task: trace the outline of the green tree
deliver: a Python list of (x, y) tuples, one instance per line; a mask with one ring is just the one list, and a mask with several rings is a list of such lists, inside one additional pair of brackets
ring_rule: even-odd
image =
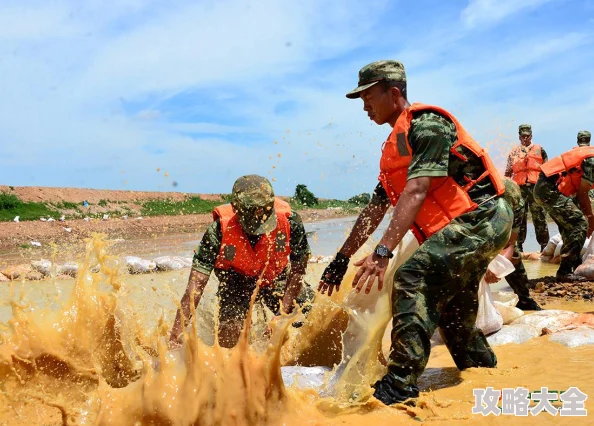
[(295, 199), (302, 204), (306, 206), (313, 206), (318, 204), (319, 202), (318, 198), (308, 189), (306, 185), (302, 184), (297, 184), (295, 192)]
[(358, 195), (357, 195), (350, 198), (348, 200), (349, 203), (359, 205), (367, 205), (370, 201), (372, 196), (368, 193), (363, 193)]

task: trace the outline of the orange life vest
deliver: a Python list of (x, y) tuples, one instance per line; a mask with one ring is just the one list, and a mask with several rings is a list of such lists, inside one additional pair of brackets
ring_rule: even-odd
[(288, 219), (291, 213), (291, 208), (289, 204), (279, 198), (275, 198), (274, 207), (277, 218), (277, 226), (272, 232), (261, 235), (256, 245), (252, 247), (231, 205), (227, 204), (215, 208), (213, 212), (213, 218), (219, 218), (222, 232), (222, 243), (215, 264), (215, 268), (226, 270), (231, 269), (241, 274), (252, 277), (261, 277), (260, 286), (270, 286), (288, 264), (290, 251), (290, 225)]
[(451, 148), (450, 153), (464, 160), (468, 160), (455, 149), (462, 145), (483, 161), (485, 172), (475, 180), (465, 177), (467, 184), (463, 186), (458, 185), (452, 177), (436, 177), (432, 179), (431, 186), (412, 227), (413, 232), (420, 243), (450, 223), (453, 219), (478, 207), (468, 194), (469, 190), (478, 182), (484, 179), (490, 179), (498, 195), (504, 194), (505, 188), (503, 182), (486, 151), (477, 144), (457, 120), (450, 113), (439, 107), (414, 103), (399, 116), (389, 137), (382, 147), (379, 179), (391, 200), (392, 206), (396, 204), (405, 187), (407, 180), (408, 168), (412, 158), (412, 151), (408, 139), (408, 135), (414, 112), (423, 111), (432, 111), (440, 114), (450, 119), (456, 126), (458, 140)]
[(520, 146), (515, 146), (510, 154), (512, 161), (513, 180), (519, 185), (524, 185), (528, 183), (535, 184), (541, 171), (540, 167), (543, 163), (542, 151), (540, 146), (533, 144), (526, 154)]
[(583, 174), (582, 163), (586, 158), (594, 157), (594, 147), (586, 146), (582, 147), (577, 147), (558, 156), (548, 161), (541, 166), (542, 171), (548, 177), (558, 174), (557, 187), (562, 194), (569, 196), (576, 194), (579, 188)]

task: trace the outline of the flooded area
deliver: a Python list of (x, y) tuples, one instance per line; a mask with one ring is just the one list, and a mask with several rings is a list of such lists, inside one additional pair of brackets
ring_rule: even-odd
[[(560, 392), (573, 387), (594, 396), (594, 345), (570, 348), (548, 340), (549, 336), (537, 337), (525, 343), (494, 346), (499, 365), (494, 369), (473, 368), (460, 373), (444, 345), (434, 345), (428, 366), (419, 382), (421, 395), (415, 407), (404, 405), (386, 407), (371, 397), (371, 385), (386, 371), (373, 346), (380, 345), (384, 358), (389, 352), (389, 331), (384, 333), (385, 321), (371, 316), (363, 326), (363, 334), (376, 336), (357, 351), (370, 367), (354, 381), (339, 384), (358, 398), (320, 396), (315, 390), (283, 385), (281, 366), (316, 366), (332, 368), (341, 361), (341, 335), (349, 319), (342, 307), (350, 289), (347, 284), (330, 298), (317, 294), (314, 308), (301, 328), (292, 328), (290, 317), (274, 322), (271, 341), (263, 339), (266, 313), (256, 306), (251, 325), (245, 328), (239, 344), (229, 351), (214, 344), (216, 280), (210, 279), (183, 348), (168, 352), (165, 343), (180, 298), (186, 288), (188, 269), (144, 275), (127, 275), (118, 254), (134, 248), (134, 254), (145, 256), (174, 255), (191, 256), (199, 236), (187, 236), (108, 244), (100, 239), (90, 244), (80, 262), (82, 267), (77, 279), (3, 283), (0, 287), (0, 387), (0, 424), (9, 426), (40, 425), (345, 425), (444, 424), (590, 424), (583, 419), (540, 413), (538, 417), (486, 416), (471, 413), (474, 402), (473, 390), (489, 387), (496, 389), (523, 387), (534, 393), (543, 387)], [(342, 243), (355, 218), (344, 218), (305, 225), (314, 254), (333, 255)], [(560, 301), (548, 304), (545, 308), (593, 313), (592, 303)], [(557, 265), (526, 261), (529, 277), (553, 274)], [(315, 286), (325, 265), (309, 264), (306, 281)], [(584, 405), (590, 412), (593, 408), (590, 396)], [(384, 221), (375, 235), (379, 236), (388, 222)], [(345, 283), (354, 276), (351, 266)], [(100, 265), (99, 272), (90, 273), (94, 265)], [(507, 289), (502, 282), (493, 289)], [(527, 248), (535, 237), (528, 235)], [(369, 246), (355, 256), (360, 257)]]

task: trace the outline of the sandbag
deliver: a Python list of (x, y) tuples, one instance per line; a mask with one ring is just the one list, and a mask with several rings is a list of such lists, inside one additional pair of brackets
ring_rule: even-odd
[(494, 304), (497, 309), (501, 315), (503, 319), (503, 324), (510, 324), (510, 323), (524, 314), (522, 310), (516, 307), (519, 300), (519, 298), (516, 294), (512, 292), (507, 291), (505, 292), (501, 292), (493, 293)]
[(594, 280), (594, 257), (588, 257), (585, 262), (580, 265), (575, 269), (574, 274), (582, 276), (590, 280)]
[(31, 270), (34, 271), (41, 273), (44, 276), (49, 276), (51, 272), (51, 268), (52, 264), (50, 260), (42, 259), (38, 261), (32, 261), (31, 264)]
[(564, 330), (553, 334), (549, 337), (549, 341), (555, 342), (563, 345), (567, 347), (575, 347), (585, 345), (594, 344), (594, 329), (584, 326), (582, 326), (572, 330)]
[(512, 325), (521, 324), (531, 325), (542, 333), (542, 329), (546, 328), (551, 332), (565, 327), (573, 321), (575, 321), (579, 316), (579, 314), (574, 312), (562, 310), (543, 310), (526, 314), (512, 322)]
[(281, 373), (284, 384), (288, 387), (294, 385), (298, 388), (305, 389), (310, 389), (319, 390), (324, 384), (326, 375), (332, 370), (328, 367), (318, 366), (312, 367), (290, 366), (283, 366), (281, 369)]
[(553, 256), (556, 248), (558, 244), (562, 241), (562, 238), (560, 233), (556, 234), (550, 238), (545, 248), (542, 252), (543, 257), (544, 256)]
[(66, 275), (72, 277), (76, 277), (78, 272), (78, 264), (75, 262), (66, 262), (65, 264), (58, 266), (57, 275)]
[[(478, 296), (478, 303), (479, 303), (476, 322), (476, 326), (483, 331), (486, 336), (500, 330), (504, 323), (503, 318), (496, 308), (490, 288), (483, 277), (479, 285)], [(512, 263), (502, 255), (498, 254), (490, 263), (488, 269), (500, 279), (514, 271), (515, 269)]]
[(164, 256), (153, 259), (156, 265), (156, 268), (161, 271), (178, 270), (186, 267), (186, 263), (184, 262), (182, 258), (174, 256)]
[(148, 260), (142, 259), (138, 257), (131, 256), (127, 256), (124, 258), (129, 272), (133, 274), (153, 272), (156, 268), (155, 262)]
[(394, 251), (394, 256), (390, 261), (385, 277), (384, 285), (381, 291), (377, 291), (377, 279), (371, 292), (367, 295), (363, 290), (360, 294), (353, 290), (345, 297), (343, 307), (349, 315), (348, 325), (342, 336), (342, 342), (343, 348), (341, 361), (329, 377), (327, 382), (320, 394), (324, 396), (332, 396), (337, 401), (347, 403), (364, 400), (370, 396), (372, 391), (365, 381), (372, 377), (380, 378), (383, 372), (378, 356), (382, 349), (382, 339), (385, 334), (386, 327), (392, 317), (391, 294), (393, 286), (391, 280), (394, 276), (396, 271), (414, 252), (419, 246), (418, 242), (412, 233), (408, 231)]
[(594, 258), (594, 238), (588, 238), (585, 245), (586, 247), (582, 255), (582, 260), (585, 264), (589, 259)]
[(503, 325), (501, 329), (495, 333), (487, 337), (487, 340), (491, 346), (503, 345), (512, 343), (519, 344), (523, 343), (531, 339), (541, 335), (541, 331), (535, 327), (529, 324), (514, 324), (510, 325)]

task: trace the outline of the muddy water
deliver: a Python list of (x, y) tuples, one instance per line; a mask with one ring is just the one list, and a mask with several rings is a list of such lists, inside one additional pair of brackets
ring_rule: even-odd
[[(497, 369), (473, 369), (459, 373), (444, 346), (435, 346), (427, 368), (419, 383), (422, 393), (417, 407), (385, 407), (372, 398), (354, 403), (319, 397), (315, 392), (283, 387), (280, 375), (280, 364), (326, 365), (331, 367), (340, 360), (340, 336), (346, 325), (346, 315), (338, 306), (347, 293), (347, 287), (331, 298), (319, 297), (316, 308), (301, 329), (288, 328), (288, 340), (284, 338), (290, 319), (276, 322), (270, 345), (262, 344), (263, 327), (258, 327), (259, 312), (253, 314), (255, 327), (247, 327), (239, 345), (230, 351), (214, 345), (213, 296), (217, 282), (211, 282), (195, 316), (194, 329), (188, 332), (185, 345), (180, 351), (168, 352), (164, 344), (179, 299), (185, 288), (188, 271), (132, 276), (122, 274), (122, 265), (103, 242), (95, 241), (81, 261), (84, 266), (77, 280), (14, 283), (0, 286), (0, 299), (5, 303), (0, 308), (0, 425), (51, 425), (74, 424), (123, 425), (214, 425), (391, 424), (419, 424), (421, 420), (439, 424), (588, 424), (587, 419), (554, 417), (542, 412), (537, 419), (472, 415), (473, 389), (491, 386), (496, 388), (523, 386), (533, 391), (545, 386), (550, 389), (565, 390), (574, 385), (589, 395), (594, 395), (594, 345), (571, 349), (548, 341), (546, 335), (522, 344), (495, 347), (499, 362)], [(591, 303), (561, 303), (547, 308), (592, 312)], [(322, 265), (310, 265), (306, 279), (314, 284), (321, 273)], [(356, 386), (363, 389), (373, 382), (382, 371), (373, 371)], [(102, 266), (99, 273), (90, 273), (90, 268), (98, 263)], [(590, 397), (586, 403), (586, 409), (594, 410)]]

